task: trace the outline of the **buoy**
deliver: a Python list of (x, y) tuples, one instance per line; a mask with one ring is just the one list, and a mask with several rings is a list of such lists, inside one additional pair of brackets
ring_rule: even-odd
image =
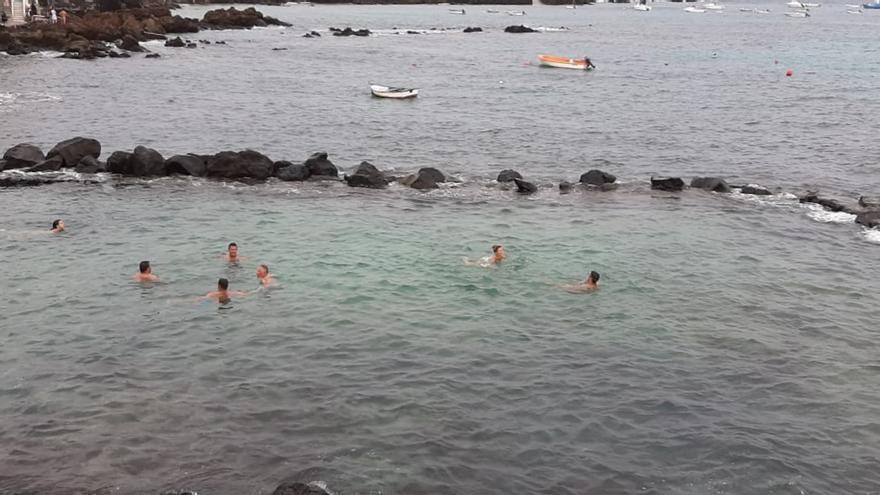
[(788, 69), (785, 74), (787, 78), (793, 76), (793, 71), (792, 69)]

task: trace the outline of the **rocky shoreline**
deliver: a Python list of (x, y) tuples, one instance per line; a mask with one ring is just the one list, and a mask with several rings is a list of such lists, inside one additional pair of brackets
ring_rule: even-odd
[(122, 10), (113, 12), (89, 13), (83, 16), (70, 15), (68, 24), (35, 23), (0, 30), (0, 50), (12, 55), (24, 55), (32, 52), (46, 50), (64, 52), (64, 58), (87, 59), (110, 57), (129, 57), (131, 53), (147, 51), (139, 42), (165, 38), (170, 34), (196, 33), (203, 30), (240, 29), (270, 26), (289, 26), (289, 24), (263, 14), (252, 7), (242, 10), (234, 8), (213, 10), (206, 13), (201, 21), (172, 14), (167, 7)]
[[(67, 170), (82, 174), (111, 173), (124, 177), (149, 178), (172, 176), (192, 176), (254, 183), (274, 179), (281, 181), (341, 181), (352, 187), (383, 189), (393, 182), (419, 190), (432, 190), (447, 181), (447, 176), (437, 168), (426, 167), (404, 176), (395, 175), (381, 170), (365, 160), (350, 172), (343, 175), (325, 152), (315, 153), (302, 162), (285, 160), (275, 161), (255, 150), (223, 151), (213, 154), (180, 154), (166, 158), (154, 149), (138, 145), (131, 151), (115, 151), (101, 162), (102, 148), (100, 142), (91, 138), (75, 137), (59, 142), (47, 154), (34, 144), (22, 143), (9, 148), (0, 160), (0, 187), (33, 186), (71, 180), (47, 174), (32, 174), (36, 172), (55, 172)], [(827, 197), (811, 191), (798, 196), (800, 202), (818, 204), (828, 211), (849, 213), (856, 216), (855, 222), (869, 228), (880, 227), (880, 199), (863, 196), (856, 200)], [(730, 185), (723, 178), (695, 177), (688, 184), (680, 177), (650, 177), (650, 190), (678, 193), (688, 188), (724, 194), (737, 190), (742, 194), (764, 196), (774, 194), (768, 189), (753, 185)], [(617, 177), (604, 171), (593, 169), (582, 174), (576, 183), (564, 181), (557, 185), (560, 195), (577, 190), (614, 191), (619, 187)], [(518, 171), (508, 169), (499, 172), (496, 182), (514, 188), (518, 194), (527, 195), (539, 192), (539, 186), (526, 180)]]

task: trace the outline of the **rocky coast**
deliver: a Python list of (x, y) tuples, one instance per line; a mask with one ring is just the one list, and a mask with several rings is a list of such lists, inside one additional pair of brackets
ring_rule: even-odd
[[(102, 162), (102, 146), (97, 139), (78, 136), (59, 142), (46, 153), (33, 144), (21, 143), (7, 149), (0, 161), (0, 187), (34, 186), (59, 182), (81, 181), (89, 183), (89, 174), (110, 173), (121, 177), (148, 178), (172, 176), (186, 176), (238, 181), (250, 183), (273, 179), (288, 182), (319, 181), (340, 181), (352, 187), (384, 189), (394, 182), (418, 190), (436, 189), (449, 180), (448, 176), (436, 168), (426, 167), (402, 175), (381, 170), (365, 160), (346, 173), (333, 163), (326, 152), (314, 153), (303, 161), (274, 160), (255, 150), (223, 151), (212, 154), (178, 154), (166, 158), (156, 150), (139, 145), (130, 151), (114, 151)], [(722, 194), (737, 193), (764, 197), (775, 194), (768, 189), (754, 184), (733, 185), (719, 177), (693, 177), (688, 184), (682, 177), (652, 177), (649, 183), (651, 191), (675, 193), (690, 189)], [(858, 198), (836, 198), (809, 191), (798, 195), (799, 202), (816, 204), (831, 212), (845, 212), (856, 216), (855, 222), (869, 228), (880, 227), (880, 198), (862, 195)], [(564, 180), (552, 186), (562, 194), (581, 191), (613, 192), (619, 188), (617, 176), (602, 170), (592, 169), (585, 172), (574, 182)], [(523, 195), (537, 194), (544, 186), (526, 179), (517, 170), (505, 169), (496, 176), (495, 183)], [(77, 174), (52, 174), (66, 170)]]

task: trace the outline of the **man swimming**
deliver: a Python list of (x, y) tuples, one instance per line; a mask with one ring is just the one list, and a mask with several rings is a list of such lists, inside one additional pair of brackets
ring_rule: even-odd
[(576, 293), (587, 292), (591, 292), (599, 289), (599, 284), (600, 274), (595, 271), (591, 271), (583, 283), (571, 285), (566, 285), (558, 286), (569, 292)]
[(219, 278), (217, 286), (217, 290), (210, 292), (201, 298), (203, 300), (212, 299), (216, 300), (221, 304), (228, 304), (231, 300), (231, 296), (243, 296), (248, 294), (246, 292), (234, 291), (228, 291), (229, 283), (226, 278)]
[(64, 231), (65, 230), (65, 226), (63, 220), (59, 219), (57, 219), (53, 221), (52, 226), (50, 233), (59, 233)]
[(262, 287), (267, 287), (275, 285), (275, 280), (273, 276), (269, 274), (269, 267), (265, 264), (260, 264), (256, 271), (256, 275), (259, 280)]
[(466, 258), (464, 260), (465, 265), (474, 266), (489, 267), (507, 259), (503, 245), (494, 245), (491, 247), (493, 254), (482, 258), (476, 261), (472, 261)]
[(233, 242), (228, 245), (227, 252), (224, 256), (227, 261), (232, 263), (240, 261), (242, 259), (238, 255), (238, 248), (237, 243)]
[(139, 272), (132, 277), (138, 282), (155, 282), (159, 280), (159, 277), (153, 274), (152, 271), (151, 265), (149, 261), (142, 261), (139, 265)]

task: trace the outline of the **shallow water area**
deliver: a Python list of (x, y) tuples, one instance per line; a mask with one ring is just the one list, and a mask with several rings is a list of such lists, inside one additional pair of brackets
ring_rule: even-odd
[[(566, 9), (534, 6), (525, 17), (498, 16), (474, 5), (465, 16), (451, 16), (445, 6), (323, 6), (259, 7), (294, 28), (199, 33), (191, 38), (228, 41), (187, 50), (148, 45), (163, 58), (84, 62), (35, 57), (0, 57), (0, 148), (31, 140), (45, 147), (78, 133), (101, 139), (105, 154), (144, 143), (166, 154), (252, 147), (276, 159), (299, 160), (321, 149), (346, 171), (364, 159), (400, 173), (435, 165), (457, 181), (424, 193), (395, 184), (383, 191), (353, 189), (337, 182), (248, 184), (189, 178), (142, 180), (79, 176), (75, 182), (0, 191), (0, 281), (0, 493), (150, 493), (183, 488), (211, 494), (269, 493), (283, 478), (322, 482), (339, 494), (564, 493), (748, 494), (873, 493), (880, 484), (880, 412), (877, 332), (880, 239), (845, 216), (799, 204), (794, 194), (809, 186), (852, 197), (877, 192), (877, 147), (869, 120), (878, 112), (876, 20), (821, 7), (808, 22), (772, 15), (682, 13), (682, 5), (658, 4), (647, 16), (618, 5)], [(716, 175), (773, 189), (773, 196), (649, 191), (647, 178), (660, 175)], [(623, 183), (617, 192), (558, 192), (557, 183), (595, 167), (614, 173)], [(544, 52), (591, 56), (600, 69), (588, 74), (537, 68), (534, 56)], [(368, 82), (418, 86), (424, 91), (415, 102), (370, 99)], [(526, 198), (491, 181), (502, 168), (515, 168), (542, 188)], [(307, 30), (350, 26), (380, 32), (369, 38), (300, 38)], [(247, 294), (223, 305), (200, 300), (222, 277)], [(461, 259), (486, 257), (492, 244), (504, 244), (510, 259), (492, 268), (465, 266)], [(557, 285), (580, 282), (591, 269), (602, 273), (599, 292), (571, 295)], [(569, 29), (517, 36), (500, 32), (505, 25), (522, 23)], [(160, 283), (139, 285), (131, 280), (140, 260), (150, 260)], [(281, 285), (260, 292), (254, 271), (265, 262)], [(390, 34), (480, 24), (486, 33)], [(229, 265), (221, 253), (234, 240), (244, 260)], [(54, 236), (46, 232), (53, 218), (64, 218), (69, 231)], [(207, 7), (186, 7), (181, 14), (198, 17)]]

